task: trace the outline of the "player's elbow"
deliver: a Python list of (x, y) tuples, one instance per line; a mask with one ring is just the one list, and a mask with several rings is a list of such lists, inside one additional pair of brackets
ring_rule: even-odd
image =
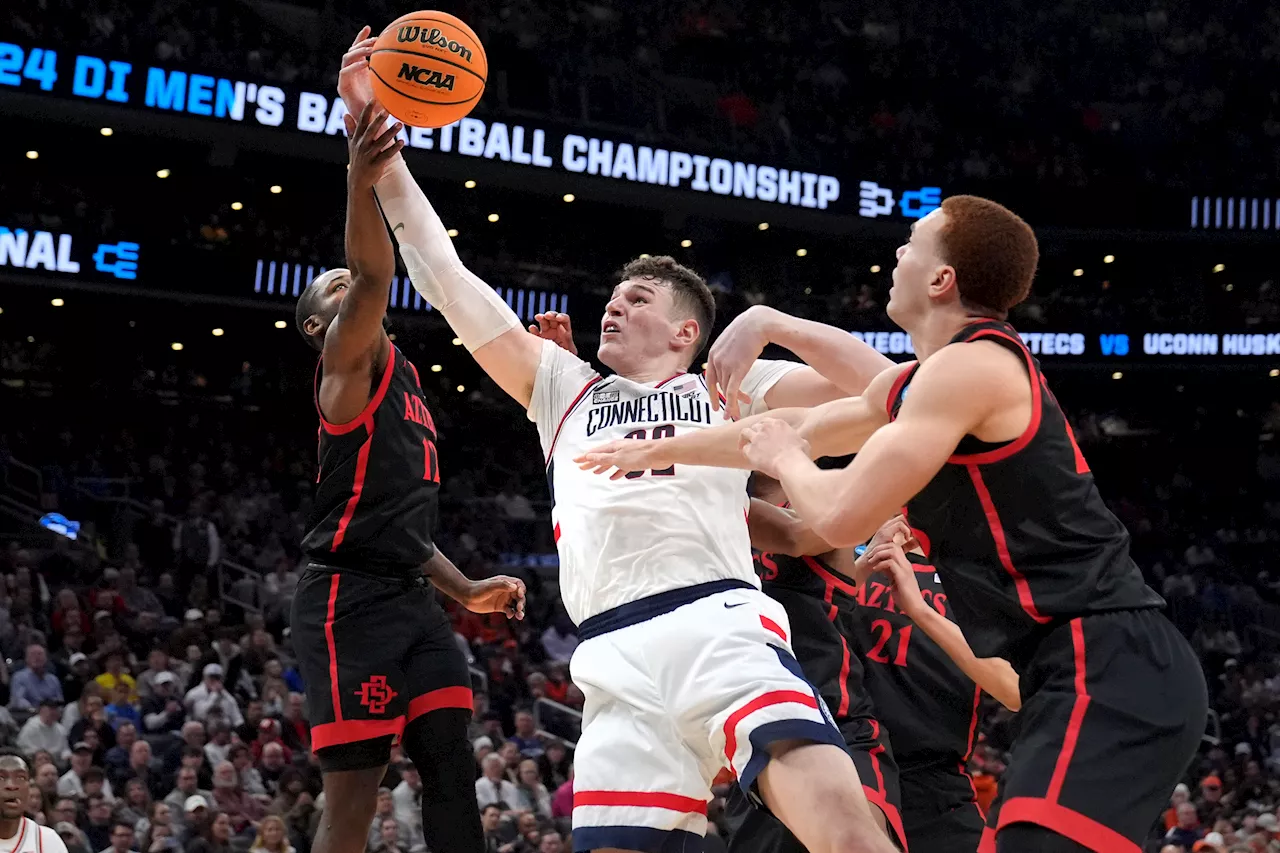
[(837, 506), (833, 506), (821, 514), (810, 526), (811, 533), (820, 539), (832, 549), (853, 547), (865, 541), (868, 536), (860, 536), (848, 513)]

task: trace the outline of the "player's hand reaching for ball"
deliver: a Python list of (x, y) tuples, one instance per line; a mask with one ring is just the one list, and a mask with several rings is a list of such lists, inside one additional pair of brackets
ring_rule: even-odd
[(617, 480), (630, 473), (670, 467), (674, 463), (670, 460), (662, 458), (664, 440), (621, 439), (605, 443), (582, 454), (574, 459), (582, 470), (587, 470), (597, 474), (611, 473), (610, 480)]
[(398, 122), (387, 123), (388, 112), (374, 102), (369, 102), (363, 109), (358, 120), (350, 115), (343, 116), (348, 132), (349, 159), (348, 182), (354, 188), (360, 190), (371, 189), (380, 179), (405, 143), (396, 136), (404, 126)]
[(915, 574), (915, 570), (901, 547), (890, 541), (872, 545), (862, 556), (859, 561), (864, 562), (868, 572), (880, 572), (889, 578), (897, 608), (909, 618), (915, 619), (920, 608), (929, 606), (924, 602)]
[(470, 611), (477, 613), (500, 612), (520, 621), (524, 618), (526, 588), (523, 581), (507, 576), (498, 576), (473, 582), (470, 587), (463, 603)]
[(549, 340), (558, 346), (576, 356), (577, 350), (573, 337), (569, 315), (553, 311), (535, 314), (536, 325), (530, 325), (527, 330), (532, 334), (545, 340)]
[(787, 422), (774, 418), (765, 418), (743, 430), (739, 439), (739, 448), (753, 468), (780, 480), (780, 464), (788, 455), (798, 451), (808, 460), (810, 451), (809, 443)]
[(360, 115), (366, 106), (374, 101), (374, 94), (372, 89), (368, 59), (372, 52), (376, 38), (371, 36), (371, 29), (366, 25), (357, 35), (351, 46), (343, 57), (339, 74), (337, 90), (346, 107), (348, 113), (352, 115)]

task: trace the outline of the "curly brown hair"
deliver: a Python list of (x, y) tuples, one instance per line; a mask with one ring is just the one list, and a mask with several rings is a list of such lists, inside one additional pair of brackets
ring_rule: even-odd
[(1003, 315), (1026, 298), (1030, 292), (1039, 257), (1038, 246), (1034, 232), (1026, 222), (1007, 208), (991, 200), (969, 195), (958, 195), (945, 199), (941, 206), (946, 218), (939, 235), (941, 253), (946, 262), (955, 269), (957, 285), (962, 301), (987, 313)]
[(711, 333), (715, 321), (716, 309), (713, 295), (705, 280), (694, 271), (680, 264), (672, 257), (663, 255), (633, 259), (617, 273), (619, 282), (631, 279), (646, 279), (668, 284), (672, 289), (673, 301), (677, 310), (697, 321), (699, 326), (699, 336), (690, 355), (690, 363), (701, 352)]

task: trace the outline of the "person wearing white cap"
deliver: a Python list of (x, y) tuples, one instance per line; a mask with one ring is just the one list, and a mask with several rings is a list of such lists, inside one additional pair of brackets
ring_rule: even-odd
[(220, 710), (225, 720), (235, 728), (243, 723), (243, 717), (235, 699), (227, 689), (223, 681), (224, 671), (219, 663), (209, 663), (202, 670), (203, 681), (185, 695), (185, 704), (188, 711), (193, 718), (202, 722), (206, 720), (213, 709)]

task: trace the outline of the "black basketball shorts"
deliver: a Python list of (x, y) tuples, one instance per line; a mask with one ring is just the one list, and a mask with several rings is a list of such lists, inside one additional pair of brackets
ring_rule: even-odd
[[(903, 850), (905, 835), (902, 818), (897, 765), (894, 760), (887, 735), (876, 719), (868, 715), (838, 721), (868, 801), (884, 814), (891, 834)], [(727, 822), (730, 828), (729, 853), (807, 853), (806, 849), (784, 824), (767, 810), (755, 807), (735, 784), (730, 790), (725, 809)]]
[(297, 585), (290, 619), (292, 643), (306, 687), (306, 706), (311, 727), (312, 745), (325, 771), (369, 769), (388, 762), (391, 745), (398, 740), (408, 723), (437, 708), (473, 708), (469, 669), (447, 618), (425, 577), (397, 580), (310, 564)]
[(1157, 609), (1091, 615), (1059, 625), (1045, 637), (1020, 679), (1024, 703), (1018, 715), (1019, 733), (979, 850), (988, 853), (1007, 848), (998, 835), (1002, 827), (1017, 823), (1033, 823), (1099, 853), (1139, 853), (1152, 824), (1167, 804), (1169, 795), (1195, 755), (1205, 729), (1208, 696), (1200, 664), (1187, 641)]
[(902, 818), (910, 853), (976, 853), (982, 836), (985, 817), (976, 802), (972, 782), (963, 771), (963, 764), (950, 767), (934, 766), (900, 771), (899, 780), (902, 802)]

